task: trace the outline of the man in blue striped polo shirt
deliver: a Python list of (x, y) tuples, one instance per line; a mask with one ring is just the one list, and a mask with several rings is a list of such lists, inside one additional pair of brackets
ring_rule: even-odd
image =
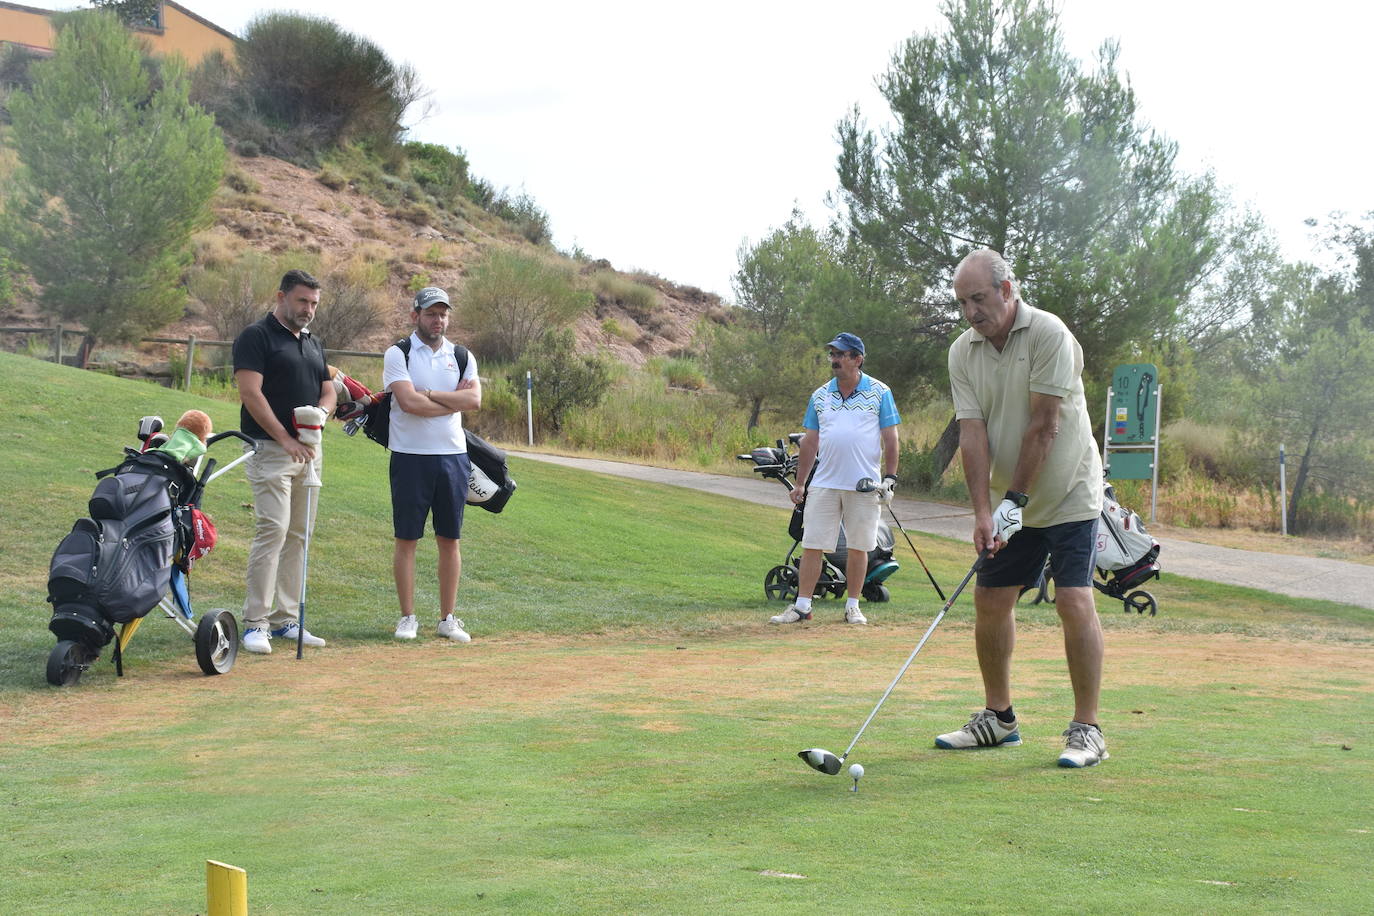
[[(770, 623), (787, 624), (810, 620), (812, 599), (821, 568), (822, 555), (836, 549), (842, 523), (848, 551), (845, 571), (848, 595), (845, 612), (846, 623), (867, 624), (858, 602), (868, 567), (868, 553), (876, 547), (880, 506), (889, 502), (897, 480), (899, 414), (888, 385), (862, 372), (866, 350), (859, 336), (842, 332), (826, 345), (834, 378), (813, 392), (805, 413), (795, 489), (790, 493), (794, 504), (805, 503), (798, 599), (782, 613), (771, 618)], [(858, 481), (878, 478), (880, 460), (883, 468), (882, 481), (876, 491), (857, 492)]]

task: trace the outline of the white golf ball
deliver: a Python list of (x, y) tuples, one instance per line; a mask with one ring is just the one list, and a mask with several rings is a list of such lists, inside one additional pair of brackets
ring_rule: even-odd
[(855, 763), (850, 766), (848, 772), (851, 777), (856, 780), (863, 776), (865, 771), (862, 765)]

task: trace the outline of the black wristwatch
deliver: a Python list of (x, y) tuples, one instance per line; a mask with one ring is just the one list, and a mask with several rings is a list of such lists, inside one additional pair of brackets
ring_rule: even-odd
[(894, 483), (898, 482), (898, 477), (894, 474), (885, 474), (882, 479), (885, 480), (891, 479)]
[(1023, 508), (1027, 505), (1029, 498), (1027, 494), (1018, 491), (1008, 490), (1005, 494), (1004, 498), (1013, 502), (1018, 507)]

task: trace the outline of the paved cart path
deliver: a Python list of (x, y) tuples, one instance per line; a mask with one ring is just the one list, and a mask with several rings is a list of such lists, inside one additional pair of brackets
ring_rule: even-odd
[[(1374, 609), (1374, 566), (1336, 560), (1221, 547), (1170, 537), (1158, 537), (1163, 549), (1161, 560), (1165, 572), (1202, 580), (1257, 588), (1294, 597), (1323, 599)], [(653, 467), (623, 462), (511, 451), (513, 457), (550, 463), (615, 476), (689, 488), (787, 509), (792, 507), (784, 489), (774, 481)], [(894, 511), (905, 529), (971, 541), (972, 512), (963, 507), (898, 497), (893, 502)]]

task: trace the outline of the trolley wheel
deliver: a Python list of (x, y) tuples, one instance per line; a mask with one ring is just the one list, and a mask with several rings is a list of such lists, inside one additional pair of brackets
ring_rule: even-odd
[(211, 610), (201, 617), (194, 638), (197, 660), (202, 671), (209, 676), (227, 673), (233, 666), (238, 650), (238, 625), (233, 614), (226, 610)]
[(776, 599), (791, 601), (797, 597), (799, 584), (798, 574), (796, 568), (788, 565), (778, 565), (769, 570), (764, 579), (764, 589), (766, 598), (771, 600)]
[(1129, 613), (1133, 610), (1138, 614), (1143, 615), (1148, 608), (1148, 615), (1154, 617), (1157, 611), (1157, 601), (1150, 593), (1143, 591), (1135, 591), (1125, 596), (1123, 600), (1125, 607), (1125, 612)]
[(888, 602), (890, 599), (890, 593), (886, 586), (878, 583), (867, 583), (863, 586), (862, 595), (865, 600), (872, 602)]
[(76, 684), (84, 672), (89, 669), (98, 656), (80, 643), (69, 640), (60, 640), (50, 653), (46, 667), (46, 678), (49, 683), (56, 686), (70, 686)]

